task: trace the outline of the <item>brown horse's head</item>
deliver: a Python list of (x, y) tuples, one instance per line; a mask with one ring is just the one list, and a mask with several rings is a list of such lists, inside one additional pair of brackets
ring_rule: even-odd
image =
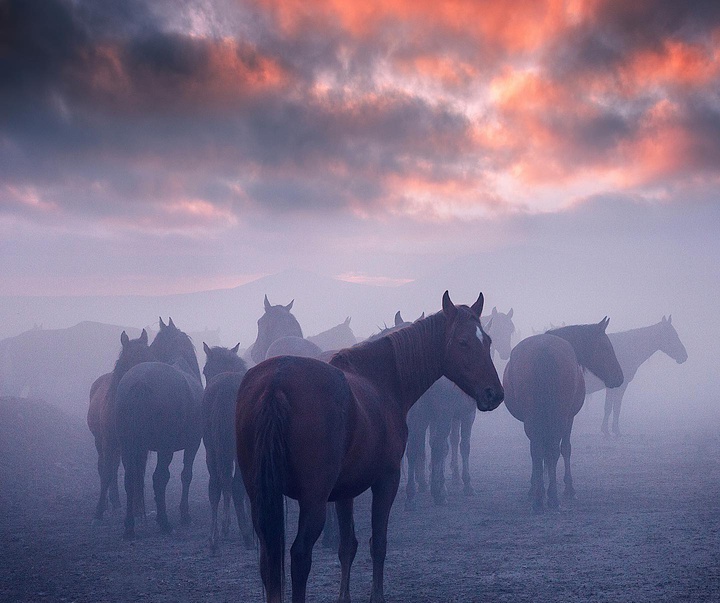
[(487, 411), (495, 409), (503, 400), (504, 392), (490, 355), (491, 339), (483, 329), (480, 320), (484, 300), (482, 292), (472, 306), (454, 305), (446, 291), (442, 300), (443, 313), (446, 319), (445, 340), (445, 348), (443, 374), (456, 384), (466, 393), (475, 399), (478, 410)]
[(303, 337), (302, 330), (297, 320), (290, 312), (294, 303), (293, 299), (287, 306), (279, 305), (271, 305), (265, 294), (264, 302), (265, 312), (258, 320), (258, 334), (255, 342), (252, 347), (251, 356), (252, 360), (256, 363), (263, 361), (266, 357), (267, 350), (274, 341), (282, 337), (289, 336)]
[(149, 362), (154, 360), (152, 352), (148, 344), (148, 334), (144, 328), (139, 338), (135, 339), (130, 339), (124, 330), (121, 335), (121, 341), (122, 349), (114, 368), (113, 373), (113, 378), (116, 384), (117, 384), (127, 371), (137, 364), (144, 362)]
[(206, 356), (206, 360), (203, 371), (206, 381), (206, 386), (217, 374), (228, 372), (244, 373), (248, 370), (245, 361), (238, 356), (239, 343), (232, 348), (218, 347), (220, 346), (210, 347), (203, 341), (203, 345)]
[(569, 342), (573, 346), (578, 363), (602, 380), (607, 388), (615, 388), (621, 386), (624, 380), (624, 375), (616, 356), (611, 342), (606, 333), (606, 329), (610, 319), (606, 317), (597, 324), (579, 325), (573, 325), (551, 330), (548, 333), (561, 337)]

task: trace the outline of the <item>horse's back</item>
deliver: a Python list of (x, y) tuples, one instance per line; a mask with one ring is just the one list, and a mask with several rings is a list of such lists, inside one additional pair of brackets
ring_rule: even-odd
[(119, 382), (116, 395), (116, 410), (118, 433), (121, 440), (127, 442), (139, 438), (149, 450), (173, 448), (175, 450), (183, 449), (202, 435), (202, 402), (203, 390), (201, 382), (192, 375), (163, 362), (147, 362), (132, 366)]
[(97, 437), (109, 424), (110, 417), (109, 412), (109, 407), (107, 399), (113, 375), (112, 373), (106, 373), (97, 378), (93, 383), (91, 387), (87, 417), (87, 424), (92, 434)]
[(266, 359), (274, 357), (286, 355), (309, 358), (317, 358), (322, 352), (321, 348), (314, 343), (301, 337), (293, 336), (282, 337), (274, 341), (268, 348), (266, 355)]
[(573, 348), (566, 340), (551, 334), (540, 334), (523, 339), (513, 349), (503, 375), (503, 386), (505, 390), (505, 404), (511, 414), (516, 418), (524, 422), (540, 415), (551, 413), (566, 419), (572, 418), (581, 408), (585, 396), (584, 379)]

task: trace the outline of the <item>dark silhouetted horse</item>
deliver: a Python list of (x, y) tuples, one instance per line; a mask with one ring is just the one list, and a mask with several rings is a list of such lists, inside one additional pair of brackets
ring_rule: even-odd
[[(430, 489), (435, 503), (441, 505), (445, 503), (447, 493), (444, 474), (446, 458), (450, 449), (453, 478), (458, 480), (462, 477), (464, 495), (474, 495), (470, 474), (469, 463), (471, 434), (476, 414), (475, 402), (446, 379), (441, 378), (421, 397), (408, 414), (408, 427), (409, 431), (407, 451), (408, 467), (408, 479), (406, 489), (406, 508), (414, 508), (414, 497), (417, 489), (424, 492), (427, 487), (425, 473), (426, 459), (425, 452), (426, 432), (430, 443)], [(511, 337), (515, 330), (512, 320), (513, 312), (512, 308), (507, 314), (498, 312), (494, 306), (491, 315), (480, 319), (491, 340), (491, 355), (497, 352), (502, 360), (509, 358), (511, 347)], [(458, 455), (462, 460), (462, 475), (459, 470)]]
[[(102, 520), (107, 503), (109, 489), (110, 500), (115, 510), (120, 507), (117, 477), (121, 453), (116, 431), (115, 416), (115, 395), (118, 383), (124, 374), (134, 365), (151, 360), (152, 353), (148, 345), (148, 335), (144, 328), (139, 338), (130, 340), (124, 330), (120, 338), (122, 349), (112, 373), (104, 374), (93, 383), (90, 392), (90, 400), (87, 417), (88, 426), (94, 437), (98, 456), (98, 472), (100, 479), (100, 494), (95, 513), (95, 520)], [(144, 505), (144, 500), (135, 498), (137, 505)], [(145, 510), (138, 508), (137, 512)]]
[(295, 316), (290, 312), (294, 303), (294, 299), (287, 305), (271, 305), (266, 294), (264, 300), (264, 313), (258, 320), (258, 334), (256, 340), (251, 346), (250, 355), (253, 362), (258, 363), (263, 361), (271, 344), (282, 337), (303, 337), (303, 332)]
[[(612, 429), (614, 435), (620, 436), (619, 418), (623, 397), (628, 386), (635, 376), (639, 367), (657, 351), (661, 351), (674, 360), (679, 364), (684, 363), (688, 357), (687, 352), (674, 327), (670, 316), (653, 325), (621, 332), (608, 334), (623, 372), (624, 376), (624, 383), (618, 388), (606, 389), (604, 416), (601, 430), (606, 435), (610, 435), (608, 425), (611, 412), (613, 416)], [(586, 395), (606, 388), (604, 383), (592, 375), (586, 375)]]
[(504, 373), (503, 382), (506, 394), (506, 406), (513, 416), (524, 423), (524, 430), (530, 441), (532, 465), (531, 493), (533, 510), (538, 513), (543, 511), (545, 492), (543, 470), (548, 474), (547, 505), (556, 509), (559, 505), (557, 493), (556, 474), (557, 461), (562, 452), (565, 469), (565, 495), (571, 498), (574, 494), (570, 465), (571, 446), (570, 441), (573, 419), (582, 406), (585, 398), (585, 384), (583, 372), (586, 368), (604, 381), (606, 387), (619, 387), (623, 381), (623, 374), (606, 331), (608, 321), (607, 317), (597, 324), (567, 326), (523, 339), (514, 347)]
[(503, 390), (490, 357), (490, 346), (479, 320), (483, 302), (482, 294), (471, 307), (453, 305), (446, 291), (441, 312), (373, 341), (340, 351), (328, 364), (318, 360), (286, 356), (269, 359), (249, 370), (239, 390), (236, 419), (238, 458), (251, 505), (254, 526), (260, 542), (260, 571), (268, 602), (282, 601), (285, 547), (284, 494), (299, 501), (298, 533), (291, 548), (292, 599), (296, 602), (304, 601), (313, 547), (325, 523), (327, 501), (335, 501), (339, 521), (341, 578), (340, 601), (349, 601), (349, 574), (357, 548), (353, 519), (353, 499), (368, 488), (372, 489), (372, 537), (373, 583), (370, 602), (383, 602), (383, 577), (389, 513), (398, 488), (407, 435), (406, 416), (409, 409), (434, 381), (445, 375), (475, 399), (479, 409), (487, 412), (497, 407), (503, 399)]
[(203, 440), (206, 451), (206, 462), (209, 474), (209, 484), (208, 489), (211, 512), (210, 546), (213, 551), (217, 550), (219, 533), (218, 524), (218, 506), (222, 495), (224, 507), (222, 526), (223, 537), (229, 535), (230, 515), (230, 500), (233, 500), (238, 524), (245, 546), (250, 547), (253, 543), (252, 529), (245, 508), (245, 490), (240, 472), (236, 462), (236, 446), (234, 421), (238, 389), (247, 369), (246, 363), (237, 355), (239, 344), (231, 349), (220, 347), (210, 347), (203, 343), (206, 361), (203, 371), (206, 381), (206, 386), (203, 398)]
[(125, 486), (127, 497), (125, 525), (125, 538), (134, 538), (133, 491), (142, 491), (148, 451), (157, 451), (157, 464), (152, 478), (157, 511), (156, 519), (163, 534), (172, 530), (166, 512), (165, 493), (169, 477), (169, 466), (175, 451), (183, 450), (182, 495), (180, 506), (181, 522), (187, 525), (190, 521), (188, 495), (192, 474), (192, 465), (202, 437), (202, 402), (203, 390), (198, 363), (193, 345), (189, 337), (175, 326), (171, 318), (166, 326), (160, 318), (160, 329), (150, 347), (155, 361), (138, 364), (129, 369), (119, 381), (115, 400), (117, 429), (125, 472)]

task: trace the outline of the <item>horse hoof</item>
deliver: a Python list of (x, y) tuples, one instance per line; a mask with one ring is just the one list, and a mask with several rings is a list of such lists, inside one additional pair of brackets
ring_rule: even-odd
[(406, 499), (405, 506), (405, 510), (408, 511), (413, 511), (417, 510), (417, 503), (415, 499)]
[[(180, 521), (181, 525), (186, 526), (192, 525), (191, 524), (191, 520), (190, 516), (183, 516)], [(227, 534), (224, 530), (223, 533), (226, 537)]]
[(428, 488), (426, 483), (419, 483), (417, 487), (418, 488), (418, 492), (423, 493), (427, 492)]
[(475, 495), (475, 491), (473, 487), (471, 486), (465, 486), (463, 491), (466, 496), (473, 496)]
[(167, 522), (158, 522), (160, 528), (160, 532), (163, 534), (171, 534), (173, 529), (171, 524)]
[(574, 488), (570, 487), (571, 488), (565, 488), (564, 493), (564, 498), (568, 499), (570, 500), (575, 498), (575, 496), (576, 492), (575, 492)]
[(446, 497), (443, 496), (433, 497), (434, 502), (436, 506), (445, 506), (447, 501), (446, 502)]
[(124, 532), (123, 536), (124, 540), (129, 541), (131, 541), (135, 539), (135, 534), (134, 530), (127, 530), (127, 528)]

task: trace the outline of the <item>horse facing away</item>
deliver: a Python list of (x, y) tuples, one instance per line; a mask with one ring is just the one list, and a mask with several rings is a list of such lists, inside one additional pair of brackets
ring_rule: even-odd
[(368, 488), (372, 489), (372, 537), (373, 583), (370, 603), (383, 602), (383, 577), (389, 513), (397, 491), (407, 435), (406, 416), (411, 406), (434, 381), (444, 374), (475, 399), (479, 410), (492, 411), (503, 400), (503, 389), (490, 358), (489, 341), (479, 322), (483, 301), (482, 293), (471, 307), (454, 305), (445, 291), (441, 312), (378, 339), (340, 351), (328, 364), (318, 360), (285, 356), (269, 359), (249, 370), (238, 392), (236, 423), (238, 458), (251, 505), (254, 526), (260, 542), (260, 571), (268, 603), (282, 602), (285, 538), (283, 494), (299, 501), (298, 533), (291, 548), (292, 599), (296, 602), (304, 602), (313, 546), (322, 530), (328, 501), (335, 501), (339, 520), (341, 579), (339, 601), (350, 602), (349, 575), (357, 547), (353, 521), (353, 499)]
[[(609, 417), (613, 414), (612, 431), (615, 436), (620, 436), (619, 418), (623, 397), (629, 384), (635, 376), (639, 367), (657, 351), (661, 351), (681, 365), (689, 356), (672, 323), (672, 317), (663, 317), (660, 322), (653, 325), (621, 332), (608, 334), (623, 372), (624, 376), (624, 382), (619, 388), (606, 388), (604, 415), (601, 430), (606, 436), (610, 436), (609, 427)], [(605, 388), (603, 382), (591, 375), (586, 375), (586, 393), (590, 394)]]
[[(95, 512), (95, 520), (102, 520), (108, 501), (108, 490), (111, 504), (115, 510), (120, 507), (117, 477), (121, 454), (116, 432), (115, 417), (115, 394), (119, 381), (132, 366), (152, 359), (152, 353), (148, 345), (148, 334), (144, 328), (138, 339), (130, 339), (124, 330), (121, 335), (121, 352), (112, 372), (100, 376), (91, 387), (87, 421), (90, 430), (94, 437), (98, 456), (98, 472), (100, 479), (100, 495)], [(136, 511), (141, 511), (145, 501), (136, 498)]]
[(557, 460), (562, 452), (565, 470), (565, 495), (571, 498), (574, 494), (570, 465), (571, 444), (570, 438), (574, 417), (583, 405), (585, 394), (584, 370), (588, 369), (602, 380), (610, 388), (619, 387), (623, 381), (623, 374), (605, 330), (609, 321), (606, 317), (597, 324), (567, 326), (523, 339), (513, 348), (503, 376), (506, 406), (513, 416), (524, 423), (524, 430), (530, 441), (532, 465), (531, 493), (533, 509), (537, 514), (543, 511), (545, 493), (543, 470), (547, 471), (548, 479), (547, 502), (549, 508), (558, 508), (556, 473)]
[(212, 552), (217, 550), (219, 538), (218, 517), (218, 508), (221, 496), (224, 502), (222, 528), (223, 537), (229, 535), (230, 513), (230, 499), (232, 498), (241, 535), (245, 546), (250, 547), (253, 543), (252, 529), (245, 510), (245, 490), (240, 472), (236, 462), (236, 449), (234, 420), (238, 388), (247, 370), (246, 363), (237, 355), (239, 344), (232, 348), (210, 347), (203, 343), (206, 361), (203, 371), (206, 379), (206, 386), (202, 401), (203, 421), (203, 440), (206, 451), (206, 462), (209, 474), (208, 492), (211, 509), (211, 528), (209, 541)]
[(171, 531), (165, 504), (165, 490), (170, 477), (169, 466), (175, 451), (183, 450), (182, 494), (180, 506), (181, 524), (190, 523), (188, 496), (193, 464), (202, 437), (202, 400), (203, 392), (199, 367), (192, 342), (188, 336), (176, 327), (171, 318), (166, 326), (160, 318), (160, 329), (150, 347), (155, 361), (137, 364), (128, 370), (118, 384), (115, 402), (118, 438), (120, 443), (124, 468), (127, 503), (124, 534), (126, 538), (134, 538), (133, 490), (142, 492), (148, 451), (157, 451), (157, 465), (152, 477), (157, 511), (156, 519), (163, 534)]

